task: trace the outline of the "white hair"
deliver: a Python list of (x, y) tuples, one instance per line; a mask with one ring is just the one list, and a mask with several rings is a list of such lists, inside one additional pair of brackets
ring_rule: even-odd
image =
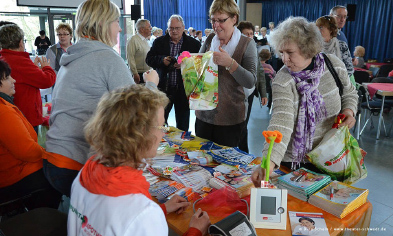
[(175, 19), (182, 23), (183, 26), (185, 26), (184, 20), (183, 19), (180, 15), (174, 14), (173, 16), (172, 14), (167, 23), (167, 25), (169, 29), (172, 20)]
[(149, 20), (145, 19), (138, 19), (138, 21), (136, 23), (135, 27), (137, 32), (139, 32), (140, 28), (141, 28), (145, 27), (147, 22), (151, 22)]

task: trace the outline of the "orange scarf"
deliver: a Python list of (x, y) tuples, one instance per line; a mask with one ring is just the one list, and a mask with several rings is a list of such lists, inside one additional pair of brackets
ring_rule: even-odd
[(107, 167), (95, 161), (93, 155), (86, 163), (81, 171), (80, 178), (80, 182), (82, 186), (90, 192), (94, 194), (102, 194), (107, 196), (116, 197), (131, 194), (137, 194), (139, 193), (144, 195), (150, 199), (152, 199), (149, 190), (150, 184), (146, 180), (141, 171), (128, 166), (111, 167)]

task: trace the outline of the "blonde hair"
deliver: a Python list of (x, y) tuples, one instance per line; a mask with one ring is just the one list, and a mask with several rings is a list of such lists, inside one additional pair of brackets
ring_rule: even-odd
[(316, 20), (316, 26), (321, 27), (319, 26), (323, 26), (327, 28), (330, 32), (330, 36), (335, 37), (337, 37), (338, 28), (337, 23), (335, 17), (331, 16), (322, 16)]
[(211, 6), (210, 5), (209, 16), (210, 16), (216, 13), (223, 13), (227, 14), (231, 17), (234, 18), (232, 17), (236, 16), (236, 21), (235, 25), (237, 25), (239, 21), (239, 19), (240, 11), (238, 6), (234, 0), (214, 0)]
[(279, 50), (281, 49), (289, 43), (294, 42), (299, 48), (301, 53), (306, 59), (314, 57), (318, 53), (322, 51), (323, 45), (323, 39), (321, 34), (319, 30), (316, 25), (312, 22), (308, 22), (304, 17), (293, 17), (291, 16), (281, 23), (278, 26), (275, 30), (270, 33), (270, 38), (269, 43), (275, 49), (276, 54), (280, 55)]
[(113, 48), (114, 44), (111, 39), (110, 32), (110, 24), (118, 19), (120, 15), (120, 10), (115, 4), (108, 0), (87, 0), (79, 5), (76, 16), (76, 28), (75, 33), (78, 41), (81, 38), (85, 37), (98, 40), (107, 45)]
[(356, 46), (354, 52), (354, 56), (357, 57), (364, 57), (365, 53), (365, 48), (361, 46)]
[(56, 32), (57, 32), (61, 29), (65, 30), (69, 32), (71, 36), (73, 35), (73, 31), (71, 27), (68, 23), (60, 23), (56, 28)]
[(134, 85), (117, 89), (106, 94), (100, 99), (95, 113), (84, 128), (86, 139), (92, 147), (97, 153), (97, 159), (103, 164), (110, 167), (114, 167), (126, 164), (136, 168), (141, 164), (141, 155), (149, 149), (156, 138), (151, 132), (156, 124), (156, 117), (158, 109), (167, 105), (169, 100), (165, 94), (157, 90), (150, 90), (141, 85)]

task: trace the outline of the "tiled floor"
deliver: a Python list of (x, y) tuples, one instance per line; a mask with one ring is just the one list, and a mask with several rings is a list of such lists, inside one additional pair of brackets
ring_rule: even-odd
[[(369, 124), (360, 138), (359, 145), (368, 153), (365, 159), (366, 166), (368, 170), (368, 177), (353, 185), (362, 188), (366, 188), (370, 190), (368, 198), (373, 206), (373, 210), (370, 227), (386, 231), (372, 232), (370, 231), (368, 235), (377, 235), (384, 236), (393, 235), (393, 148), (393, 138), (386, 137), (384, 132), (382, 131), (380, 139), (376, 141), (376, 132), (377, 128), (370, 129)], [(250, 120), (248, 125), (249, 135), (249, 150), (253, 155), (261, 156), (263, 141), (262, 131), (266, 129), (268, 125), (270, 117), (267, 107), (260, 107), (257, 99), (254, 99)], [(388, 131), (392, 121), (393, 115), (393, 111), (387, 116), (385, 115), (386, 127)], [(193, 111), (191, 111), (190, 126), (190, 131), (194, 132), (195, 116)], [(173, 109), (167, 122), (172, 126), (176, 126)], [(374, 123), (377, 126), (378, 117), (373, 117)], [(170, 235), (177, 235), (171, 232)], [(393, 137), (393, 130), (391, 134)]]

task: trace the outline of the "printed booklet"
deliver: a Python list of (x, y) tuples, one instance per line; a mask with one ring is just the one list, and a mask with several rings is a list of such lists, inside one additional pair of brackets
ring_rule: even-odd
[(343, 218), (350, 213), (358, 208), (366, 202), (369, 191), (368, 189), (363, 189), (354, 187), (337, 181), (333, 181), (333, 182), (326, 186), (322, 189), (311, 196), (309, 200), (309, 203), (326, 211), (340, 218)]
[(312, 235), (325, 236), (329, 236), (329, 232), (324, 218), (322, 213), (304, 212), (297, 212), (289, 211), (289, 215), (291, 227), (292, 234), (293, 236), (304, 235)]

